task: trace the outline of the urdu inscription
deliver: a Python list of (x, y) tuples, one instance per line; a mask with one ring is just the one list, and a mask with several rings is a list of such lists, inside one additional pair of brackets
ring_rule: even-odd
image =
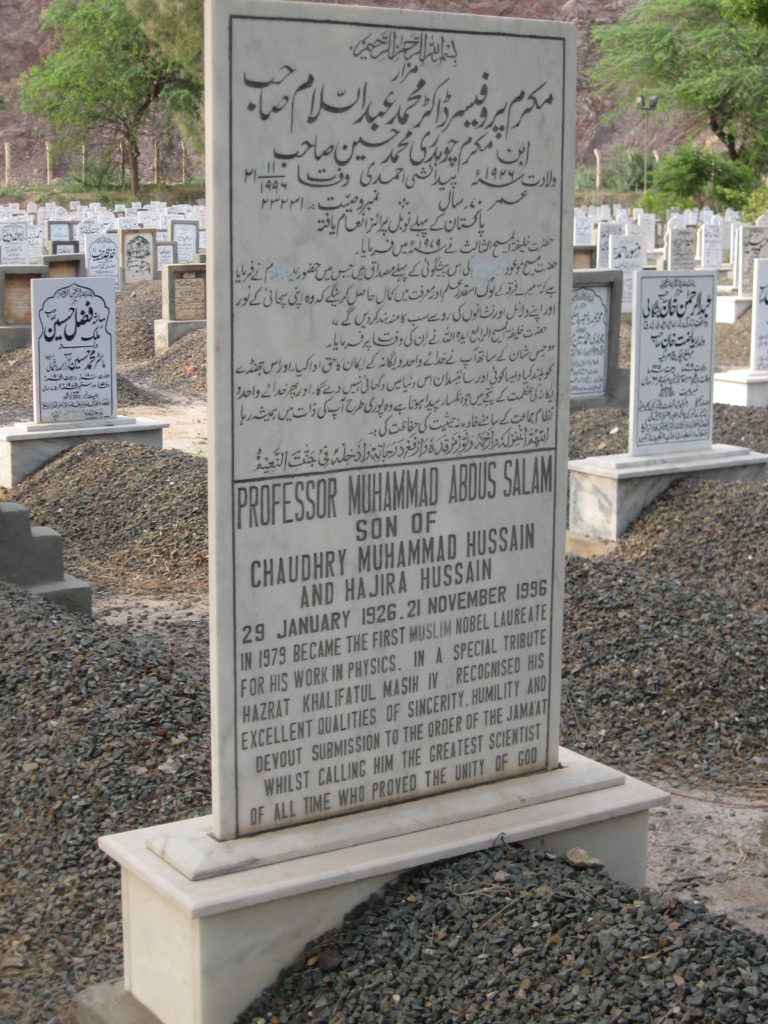
[[(217, 421), (227, 424), (216, 444), (232, 444), (213, 502), (228, 508), (230, 528), (216, 544), (232, 553), (230, 626), (219, 625), (215, 688), (220, 694), (214, 777), (214, 831), (221, 836), (247, 834), (493, 781), (556, 766), (562, 582), (555, 570), (557, 509), (564, 500), (568, 346), (571, 228), (562, 208), (569, 193), (573, 42), (570, 29), (553, 24), (292, 4), (239, 5), (229, 21), (229, 145), (227, 230), (214, 227), (214, 253), (226, 238), (231, 294), (232, 347), (228, 381), (216, 378)], [(228, 289), (212, 289), (214, 306)]]
[(714, 360), (716, 273), (711, 271), (679, 272), (636, 272), (636, 292), (633, 316), (631, 369), (632, 376), (629, 424), (629, 455), (640, 455), (710, 448), (712, 443), (713, 410), (712, 395)]

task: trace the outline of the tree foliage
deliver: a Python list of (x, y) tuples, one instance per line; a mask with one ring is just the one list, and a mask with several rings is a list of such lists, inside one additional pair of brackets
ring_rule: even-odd
[(735, 22), (742, 21), (748, 22), (768, 28), (768, 0), (722, 0), (723, 11), (726, 18)]
[[(203, 137), (202, 102), (204, 72), (203, 57), (203, 0), (126, 0), (127, 8), (136, 18), (151, 41), (168, 60), (182, 71), (185, 83), (180, 93), (170, 87), (166, 92), (166, 100), (183, 124), (186, 135), (201, 146)], [(190, 91), (196, 102), (189, 104)]]
[(731, 161), (722, 154), (715, 153), (703, 147), (684, 144), (674, 152), (661, 157), (655, 169), (653, 182), (652, 197), (658, 207), (680, 206), (685, 207), (694, 206), (698, 208), (708, 204), (717, 209), (734, 202), (740, 206), (739, 197), (745, 199), (759, 183), (759, 179), (750, 168), (742, 163)]
[(592, 73), (593, 84), (621, 107), (633, 103), (637, 93), (659, 93), (661, 110), (678, 110), (699, 116), (702, 128), (706, 125), (724, 145), (730, 158), (752, 163), (756, 167), (765, 166), (767, 156), (768, 112), (764, 99), (768, 93), (768, 30), (760, 26), (726, 21), (720, 0), (642, 0), (613, 25), (596, 27), (592, 32), (597, 51), (597, 62)]
[(177, 108), (193, 110), (200, 99), (200, 86), (151, 42), (123, 0), (54, 0), (41, 17), (41, 26), (53, 33), (54, 48), (42, 65), (31, 68), (21, 81), (21, 101), (24, 109), (44, 117), (58, 134), (78, 143), (86, 143), (95, 133), (120, 139), (125, 145), (132, 192), (137, 194), (139, 183), (138, 165), (140, 134), (151, 112), (165, 101)]

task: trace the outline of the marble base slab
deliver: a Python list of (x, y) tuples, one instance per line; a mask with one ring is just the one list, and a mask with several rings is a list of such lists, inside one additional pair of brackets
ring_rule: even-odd
[(158, 319), (154, 320), (154, 349), (156, 357), (164, 355), (172, 344), (191, 331), (203, 329), (207, 326), (207, 320), (179, 320)]
[(752, 406), (764, 407), (768, 406), (768, 371), (755, 371), (745, 368), (725, 372), (715, 373), (713, 377), (713, 402), (720, 404), (745, 407)]
[(112, 419), (95, 421), (79, 421), (63, 424), (18, 423), (0, 429), (0, 486), (12, 487), (60, 453), (84, 441), (93, 440), (127, 442), (162, 448), (162, 430), (170, 424), (162, 421), (140, 418), (118, 416)]
[(632, 456), (625, 454), (593, 457), (569, 461), (569, 534), (614, 542), (623, 534), (646, 506), (676, 479), (685, 476), (722, 480), (762, 480), (766, 478), (768, 455), (737, 446), (716, 444), (707, 450), (660, 456)]
[[(223, 874), (192, 881), (154, 850), (171, 851), (177, 837), (204, 837), (210, 829), (210, 817), (146, 828), (100, 839), (100, 847), (121, 865), (123, 901), (124, 975), (126, 989), (165, 1024), (227, 1024), (300, 953), (305, 944), (341, 922), (343, 915), (403, 871), (427, 863), (477, 851), (500, 841), (562, 852), (577, 844), (602, 859), (612, 876), (637, 887), (645, 883), (648, 810), (669, 800), (661, 791), (561, 747), (559, 769), (499, 784), (519, 794), (506, 809), (480, 790), (496, 789), (491, 785), (449, 794), (460, 820), (441, 823), (447, 802), (438, 796), (399, 806), (417, 827), (405, 834), (367, 840), (355, 814), (331, 823), (349, 844), (313, 853), (308, 842), (304, 854), (289, 860), (231, 871), (232, 852), (223, 852)], [(259, 857), (251, 852), (265, 836), (233, 841), (243, 847), (242, 864), (253, 864)], [(386, 808), (364, 813), (372, 818), (392, 810)], [(429, 805), (437, 799), (442, 805), (436, 816)]]
[(730, 295), (718, 294), (716, 300), (716, 323), (735, 324), (740, 317), (746, 313), (751, 307), (753, 299)]

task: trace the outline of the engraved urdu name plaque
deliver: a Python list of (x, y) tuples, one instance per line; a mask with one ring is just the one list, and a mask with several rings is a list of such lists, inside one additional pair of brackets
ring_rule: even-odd
[(558, 750), (569, 362), (575, 49), (571, 27), (552, 23), (324, 5), (257, 2), (217, 4), (212, 23), (213, 87), (207, 90), (207, 123), (215, 127), (207, 171), (214, 190), (209, 254), (210, 288), (213, 791), (214, 835), (233, 838), (555, 768)]

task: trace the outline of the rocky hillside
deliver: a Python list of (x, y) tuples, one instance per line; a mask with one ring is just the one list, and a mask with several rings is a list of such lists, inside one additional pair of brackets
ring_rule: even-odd
[[(616, 143), (631, 146), (642, 146), (642, 125), (635, 111), (629, 111), (611, 128), (599, 122), (607, 104), (588, 89), (587, 71), (591, 57), (589, 35), (592, 25), (613, 22), (637, 0), (526, 0), (406, 0), (404, 6), (428, 9), (569, 21), (575, 23), (578, 31), (579, 61), (577, 102), (576, 163), (593, 163), (593, 148), (604, 151)], [(40, 14), (50, 0), (0, 0), (0, 142), (9, 142), (11, 149), (11, 182), (27, 184), (45, 181), (45, 133), (43, 127), (20, 114), (16, 98), (18, 77), (29, 66), (40, 62), (45, 52), (46, 41), (42, 40), (38, 31)], [(676, 140), (684, 126), (671, 126), (659, 118), (651, 122), (650, 146), (664, 148)], [(365, 0), (369, 5), (394, 6), (393, 0)], [(5, 162), (0, 148), (0, 187), (4, 184)]]

